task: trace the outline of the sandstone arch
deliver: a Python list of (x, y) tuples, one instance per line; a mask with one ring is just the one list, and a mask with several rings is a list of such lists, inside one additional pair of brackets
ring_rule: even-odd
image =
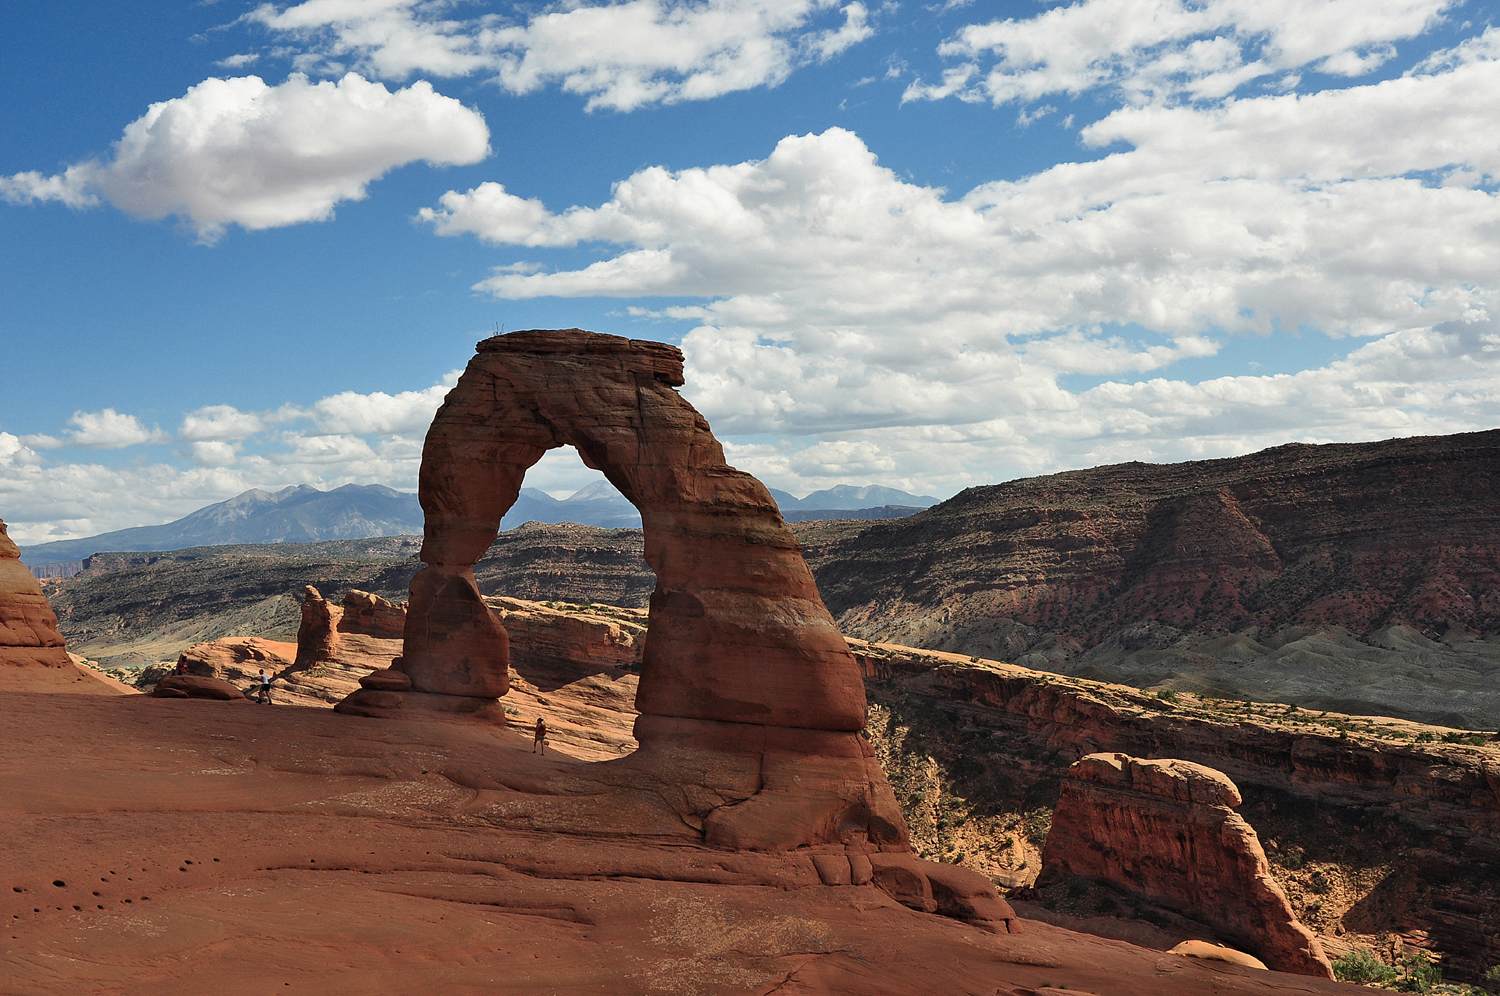
[(574, 330), (518, 332), (485, 340), (433, 421), (424, 449), (419, 496), (427, 519), (421, 571), (412, 583), (403, 665), (416, 691), (474, 697), (502, 696), (507, 689), (507, 638), (481, 601), (470, 569), (494, 540), (502, 516), (516, 499), (526, 471), (550, 448), (572, 444), (587, 465), (602, 472), (642, 512), (646, 559), (657, 575), (637, 705), (645, 716), (855, 733), (866, 723), (862, 675), (818, 593), (800, 550), (767, 490), (754, 478), (729, 466), (705, 419), (672, 388), (683, 384), (681, 353), (672, 346)]
[[(508, 687), (509, 639), (478, 593), (471, 567), (489, 547), (529, 468), (550, 448), (570, 444), (638, 507), (643, 520), (646, 559), (657, 576), (637, 697), (636, 751), (625, 758), (549, 773), (500, 766), (448, 776), (481, 792), (502, 791), (494, 806), (477, 805), (473, 819), (550, 833), (646, 838), (734, 851), (803, 852), (800, 856), (727, 873), (745, 882), (877, 885), (904, 905), (963, 918), (992, 930), (1009, 930), (1015, 915), (977, 872), (920, 861), (912, 855), (904, 819), (867, 738), (862, 674), (817, 591), (800, 549), (763, 484), (728, 465), (705, 419), (673, 390), (683, 383), (682, 354), (672, 346), (574, 330), (518, 332), (485, 340), (435, 418), (424, 445), (419, 497), (425, 513), (424, 566), (411, 583), (402, 654), (389, 671), (376, 671), (338, 709), (378, 717), (429, 708), (494, 714)], [(686, 870), (656, 874), (705, 875), (689, 855)]]

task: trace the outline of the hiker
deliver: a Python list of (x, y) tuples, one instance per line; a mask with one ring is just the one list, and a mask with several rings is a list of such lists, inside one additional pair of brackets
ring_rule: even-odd
[(263, 667), (259, 674), (258, 700), (266, 704), (272, 704), (270, 684), (272, 679)]
[(187, 663), (185, 659), (180, 658), (177, 664), (176, 674), (181, 675), (187, 675), (189, 672)]
[(547, 735), (547, 729), (544, 718), (539, 716), (535, 725), (535, 735), (533, 749), (533, 753), (537, 753), (540, 748), (540, 753), (545, 754), (546, 741)]

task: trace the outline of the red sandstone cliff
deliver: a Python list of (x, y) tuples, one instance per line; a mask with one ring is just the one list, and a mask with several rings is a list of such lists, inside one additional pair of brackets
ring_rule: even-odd
[[(1485, 684), (1466, 683), (1457, 672), (1500, 664), (1500, 643), (1475, 638), (1500, 629), (1500, 429), (1481, 433), (1321, 446), (1290, 444), (1240, 458), (1166, 465), (1123, 464), (969, 489), (941, 505), (905, 519), (867, 524), (828, 523), (797, 528), (824, 597), (845, 632), (870, 639), (1002, 659), (1082, 676), (1359, 711), (1489, 727), (1500, 724), (1500, 704)], [(1356, 683), (1338, 673), (1357, 663), (1362, 670)], [(1431, 691), (1453, 680), (1446, 696)]]

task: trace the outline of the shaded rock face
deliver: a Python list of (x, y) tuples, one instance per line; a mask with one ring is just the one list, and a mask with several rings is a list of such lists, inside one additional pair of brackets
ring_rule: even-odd
[(72, 669), (73, 665), (66, 652), (64, 639), (58, 630), (57, 619), (36, 579), (19, 560), (19, 550), (7, 534), (4, 522), (0, 520), (0, 664), (41, 666)]
[(1255, 830), (1233, 810), (1242, 801), (1239, 791), (1227, 776), (1209, 767), (1180, 760), (1140, 760), (1121, 753), (1088, 755), (1069, 768), (1046, 844), (1039, 886), (1068, 873), (1098, 880), (1201, 920), (1235, 938), (1275, 970), (1332, 978), (1332, 967), (1314, 935), (1296, 919), (1283, 891), (1274, 881)]
[[(494, 703), (509, 690), (510, 641), (506, 629), (481, 596), (472, 573), (520, 491), (526, 470), (552, 448), (569, 444), (641, 510), (645, 559), (656, 575), (636, 692), (635, 753), (508, 804), (506, 819), (531, 828), (577, 834), (677, 834), (722, 849), (779, 851), (810, 847), (902, 855), (924, 885), (907, 897), (929, 909), (935, 881), (910, 854), (903, 818), (863, 730), (866, 705), (861, 671), (824, 605), (800, 549), (763, 484), (728, 465), (706, 421), (673, 389), (683, 383), (681, 352), (670, 346), (574, 330), (518, 332), (485, 340), (435, 418), (425, 442), (418, 494), (426, 516), (421, 570), (411, 581), (402, 659), (391, 668), (410, 676), (411, 691), (365, 687), (338, 706), (342, 711), (385, 716), (418, 704)], [(970, 898), (987, 895), (999, 906), (973, 919), (1007, 923), (1004, 904), (981, 877), (947, 888), (947, 895), (970, 896), (953, 908), (980, 909)]]

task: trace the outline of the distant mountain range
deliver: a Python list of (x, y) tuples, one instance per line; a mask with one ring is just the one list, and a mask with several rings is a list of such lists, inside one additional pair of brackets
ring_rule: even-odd
[(422, 532), (423, 515), (415, 495), (379, 485), (350, 485), (325, 492), (304, 484), (273, 492), (253, 489), (228, 500), (204, 507), (176, 521), (161, 525), (135, 527), (76, 540), (60, 541), (22, 547), (22, 558), (29, 566), (77, 561), (97, 552), (160, 551), (228, 544), (307, 542)]
[[(100, 552), (166, 551), (218, 545), (312, 542), (422, 533), (424, 517), (416, 495), (380, 485), (348, 485), (325, 492), (304, 484), (275, 492), (253, 489), (224, 502), (209, 505), (171, 523), (125, 529), (76, 540), (56, 541), (22, 548), (22, 561), (45, 574), (66, 575), (73, 573), (84, 558)], [(569, 522), (607, 528), (640, 528), (640, 515), (630, 501), (604, 479), (560, 500), (536, 488), (524, 488), (500, 525), (506, 531), (530, 520), (550, 524)], [(936, 504), (937, 499), (876, 485), (859, 487), (842, 485), (798, 499), (782, 490), (770, 489), (788, 521), (828, 518), (892, 518)]]

